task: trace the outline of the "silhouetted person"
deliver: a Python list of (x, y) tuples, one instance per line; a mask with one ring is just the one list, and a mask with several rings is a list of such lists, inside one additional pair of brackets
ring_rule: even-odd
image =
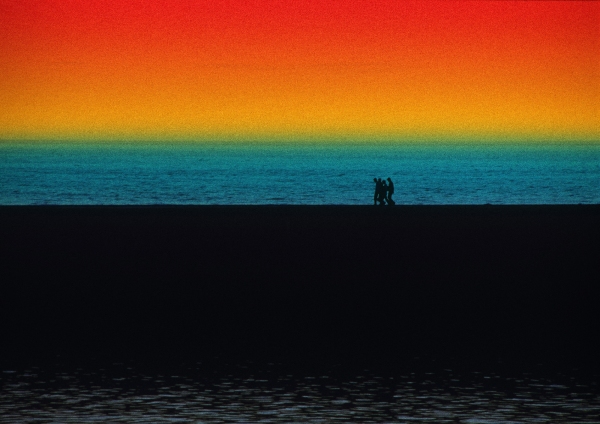
[(376, 181), (375, 196), (375, 205), (384, 205), (384, 199), (385, 195), (383, 185), (381, 178), (379, 178), (374, 181)]
[(388, 188), (386, 183), (385, 180), (381, 180), (380, 203), (380, 205), (384, 205), (389, 202), (387, 202), (387, 192)]
[(392, 205), (391, 206), (395, 205), (395, 201), (392, 198), (393, 193), (394, 195), (394, 184), (391, 179), (391, 178), (388, 177), (387, 180), (389, 183), (387, 189), (387, 197), (388, 205)]
[(380, 185), (376, 177), (373, 180), (375, 184), (374, 199), (374, 205), (377, 205), (377, 203), (379, 196), (380, 189)]

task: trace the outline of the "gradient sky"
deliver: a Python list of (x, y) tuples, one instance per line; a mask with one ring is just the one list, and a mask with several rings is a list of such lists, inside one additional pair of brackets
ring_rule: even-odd
[(585, 141), (600, 142), (599, 108), (600, 72), (600, 2), (590, 1), (453, 1), (305, 0), (301, 1), (59, 0), (0, 0), (0, 139), (183, 140), (306, 139), (329, 140), (349, 139), (416, 140), (463, 139)]

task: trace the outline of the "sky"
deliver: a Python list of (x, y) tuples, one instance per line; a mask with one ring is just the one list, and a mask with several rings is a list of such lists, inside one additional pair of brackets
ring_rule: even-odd
[(240, 0), (236, 1), (130, 0), (0, 0), (0, 140), (225, 140), (315, 140), (325, 142), (344, 140), (382, 140), (391, 142), (443, 140), (544, 141), (600, 143), (600, 1), (450, 1), (312, 0), (294, 1)]

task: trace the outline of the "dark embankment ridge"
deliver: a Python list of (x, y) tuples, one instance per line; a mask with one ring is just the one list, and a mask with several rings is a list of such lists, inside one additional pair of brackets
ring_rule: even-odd
[(0, 358), (9, 361), (59, 355), (129, 357), (161, 361), (180, 357), (239, 356), (315, 362), (331, 360), (390, 363), (416, 355), (431, 355), (473, 361), (547, 361), (594, 364), (600, 352), (598, 271), (600, 267), (600, 206), (398, 206), (394, 208), (330, 206), (296, 206), (0, 207), (0, 251), (2, 262), (0, 293)]

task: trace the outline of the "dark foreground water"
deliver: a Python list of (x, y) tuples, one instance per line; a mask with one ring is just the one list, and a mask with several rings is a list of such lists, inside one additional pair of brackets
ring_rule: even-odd
[(600, 205), (458, 206), (262, 206), (0, 206), (0, 423), (154, 423), (281, 422), (588, 423), (599, 422), (600, 288), (597, 281), (600, 252)]
[(77, 366), (59, 362), (51, 366), (16, 369), (4, 368), (1, 375), (0, 422), (57, 423), (107, 422), (148, 423), (280, 423), (304, 422), (403, 423), (431, 422), (436, 423), (598, 423), (600, 415), (600, 396), (596, 376), (577, 369), (551, 370), (539, 364), (525, 371), (508, 370), (501, 364), (496, 364), (496, 370), (454, 369), (416, 358), (405, 362), (394, 372), (369, 369), (349, 370), (335, 363), (318, 371), (286, 366), (280, 363), (226, 362), (184, 363), (168, 368), (145, 367), (135, 363), (108, 363), (101, 367)]
[(164, 204), (271, 204), (318, 205), (339, 204), (352, 205), (369, 204), (373, 197), (373, 177), (392, 178), (396, 186), (395, 197), (400, 204), (600, 204), (600, 145), (456, 145), (274, 145), (119, 144), (69, 143), (6, 143), (0, 143), (0, 205), (78, 204), (131, 205)]

